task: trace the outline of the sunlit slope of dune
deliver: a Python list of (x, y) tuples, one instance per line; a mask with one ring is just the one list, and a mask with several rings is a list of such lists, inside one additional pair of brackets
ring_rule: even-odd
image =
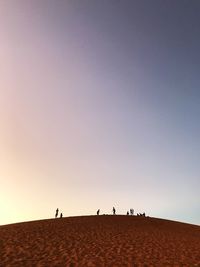
[(160, 219), (131, 216), (109, 215), (101, 215), (99, 216), (86, 216), (62, 218), (28, 222), (6, 225), (0, 227), (0, 266), (53, 266), (57, 267), (72, 266), (150, 266), (154, 267), (159, 266), (200, 266), (200, 226)]

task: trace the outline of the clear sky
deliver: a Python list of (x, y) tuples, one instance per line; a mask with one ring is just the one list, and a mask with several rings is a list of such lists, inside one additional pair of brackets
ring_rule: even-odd
[(108, 0), (75, 0), (63, 1), (20, 0), (6, 1), (0, 0), (0, 224), (54, 217), (56, 207), (66, 216), (94, 214), (98, 208), (103, 213), (111, 213), (112, 207), (116, 207), (117, 213), (125, 214), (129, 208), (134, 208), (136, 212), (145, 212), (151, 216), (200, 224), (200, 199), (199, 195), (200, 181), (200, 15), (200, 2), (196, 0), (150, 0)]

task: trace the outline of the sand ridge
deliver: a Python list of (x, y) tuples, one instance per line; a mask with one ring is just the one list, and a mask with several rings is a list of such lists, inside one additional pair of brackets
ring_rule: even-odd
[(200, 226), (153, 218), (147, 218), (134, 216), (106, 215), (98, 216), (86, 216), (62, 218), (36, 221), (0, 226), (0, 267), (14, 266), (19, 267), (43, 266), (48, 267), (63, 267), (67, 266), (74, 267), (107, 267), (112, 266), (121, 267), (125, 266), (130, 267), (196, 267), (200, 267)]

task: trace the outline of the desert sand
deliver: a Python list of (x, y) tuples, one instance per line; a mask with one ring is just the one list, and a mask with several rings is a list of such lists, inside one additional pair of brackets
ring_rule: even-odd
[(0, 267), (13, 266), (17, 267), (36, 266), (54, 267), (77, 266), (83, 267), (102, 266), (107, 267), (111, 266), (148, 267), (166, 267), (170, 266), (177, 267), (187, 267), (200, 266), (200, 226), (160, 219), (131, 216), (114, 215), (102, 215), (98, 216), (86, 216), (62, 218), (27, 222), (0, 226)]

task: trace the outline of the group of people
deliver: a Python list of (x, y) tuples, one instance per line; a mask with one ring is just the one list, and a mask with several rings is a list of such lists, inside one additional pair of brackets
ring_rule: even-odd
[(130, 214), (128, 210), (127, 212), (127, 215), (130, 215), (128, 214), (133, 215), (134, 215), (134, 209), (130, 209)]
[[(132, 215), (133, 217), (134, 213), (134, 209), (131, 208), (129, 213), (129, 211), (128, 210), (126, 215)], [(55, 218), (57, 218), (59, 214), (59, 209), (58, 208), (56, 209)], [(141, 216), (145, 217), (146, 216), (145, 213), (137, 213), (137, 216)], [(116, 210), (114, 206), (112, 210), (113, 215), (116, 215)], [(97, 215), (101, 214), (100, 213), (100, 209), (97, 210)], [(61, 219), (63, 217), (63, 213), (61, 211), (60, 216)]]
[[(55, 218), (59, 217), (58, 216), (59, 210), (58, 208), (56, 209)], [(60, 218), (64, 217), (63, 216), (62, 212), (61, 214), (60, 212)]]
[[(116, 215), (116, 210), (114, 206), (112, 210), (113, 215)], [(97, 215), (101, 214), (100, 213), (100, 209), (97, 210)]]
[[(130, 210), (130, 214), (128, 210), (127, 212), (127, 215), (130, 215), (128, 214), (133, 215), (134, 215), (134, 209), (131, 208)], [(116, 215), (116, 210), (114, 206), (112, 210), (113, 215)], [(100, 213), (100, 209), (97, 210), (97, 215), (101, 214)]]

